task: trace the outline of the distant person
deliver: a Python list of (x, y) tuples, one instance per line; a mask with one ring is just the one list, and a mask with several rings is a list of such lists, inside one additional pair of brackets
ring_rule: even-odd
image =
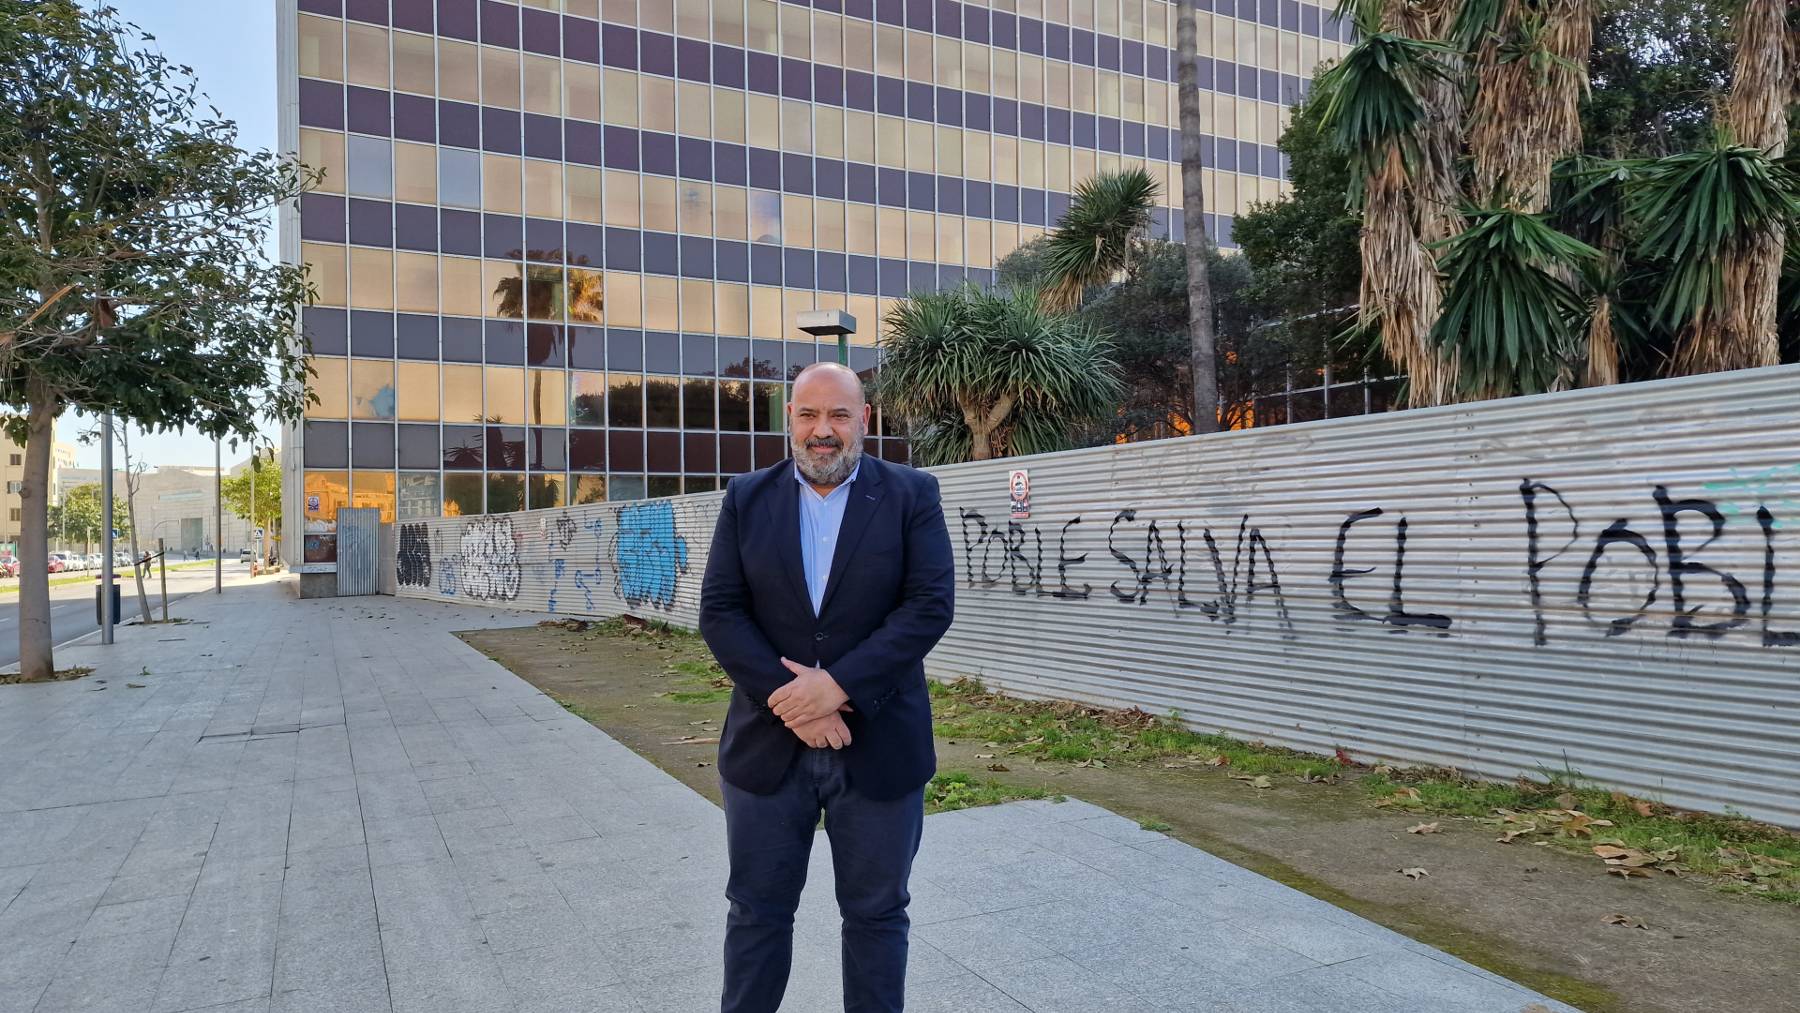
[(951, 623), (954, 592), (953, 556), (934, 476), (861, 456), (871, 411), (856, 373), (839, 364), (816, 364), (798, 374), (787, 411), (793, 460), (732, 479), (722, 503), (701, 593), (699, 629), (734, 686), (718, 753), (728, 840), (727, 928), (724, 951), (723, 1013), (773, 1013), (780, 1007), (791, 967), (793, 922), (821, 809), (832, 852), (841, 911), (844, 1009), (872, 1013), (903, 1010), (908, 944), (908, 881), (923, 829), (923, 790), (936, 768), (930, 708), (922, 661)]

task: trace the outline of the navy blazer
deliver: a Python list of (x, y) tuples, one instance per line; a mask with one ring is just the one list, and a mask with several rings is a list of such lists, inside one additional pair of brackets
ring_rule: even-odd
[(791, 461), (737, 477), (728, 484), (712, 541), (701, 594), (699, 630), (734, 686), (719, 749), (718, 770), (726, 781), (753, 794), (774, 792), (803, 744), (768, 708), (768, 697), (793, 677), (780, 658), (824, 668), (848, 695), (853, 711), (844, 715), (853, 742), (845, 751), (846, 775), (855, 789), (874, 799), (894, 799), (928, 782), (936, 767), (923, 659), (951, 624), (954, 594), (953, 554), (934, 475), (864, 456), (851, 486), (819, 616), (814, 616), (803, 570), (799, 522), (799, 488)]

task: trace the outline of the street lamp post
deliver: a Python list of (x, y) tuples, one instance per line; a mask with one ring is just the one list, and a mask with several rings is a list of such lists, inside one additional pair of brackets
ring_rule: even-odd
[(857, 331), (857, 322), (854, 316), (842, 310), (820, 310), (803, 312), (797, 315), (796, 324), (799, 330), (816, 337), (833, 336), (837, 337), (838, 353), (838, 363), (848, 365), (849, 336)]

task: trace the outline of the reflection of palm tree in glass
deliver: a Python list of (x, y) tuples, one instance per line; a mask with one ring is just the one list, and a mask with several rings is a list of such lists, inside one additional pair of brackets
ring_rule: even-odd
[(583, 270), (573, 268), (569, 270), (567, 288), (568, 316), (570, 323), (603, 323), (603, 293), (602, 276), (599, 271)]
[[(494, 292), (496, 317), (508, 319), (558, 320), (562, 318), (562, 268), (557, 266), (527, 264), (523, 275), (510, 274), (499, 282)], [(518, 251), (511, 251), (510, 256), (519, 256)], [(533, 250), (533, 256), (542, 255)]]

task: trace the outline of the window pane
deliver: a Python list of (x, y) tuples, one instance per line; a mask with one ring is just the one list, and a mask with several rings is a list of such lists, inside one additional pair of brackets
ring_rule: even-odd
[(439, 94), (443, 98), (469, 103), (476, 103), (480, 101), (478, 49), (474, 44), (446, 39), (438, 39), (438, 82)]
[(448, 423), (480, 423), (483, 419), (483, 385), (482, 366), (444, 364), (442, 369), (443, 403), (444, 421)]
[(394, 146), (394, 196), (397, 201), (421, 204), (437, 204), (437, 149), (429, 145), (396, 142)]
[(535, 369), (530, 371), (528, 401), (531, 425), (564, 426), (567, 416), (567, 396), (565, 390), (565, 374), (560, 370), (541, 370)]
[(713, 428), (715, 416), (714, 396), (715, 390), (714, 380), (690, 379), (683, 383), (682, 398), (687, 430), (703, 430)]
[(310, 243), (302, 245), (302, 255), (307, 268), (307, 279), (315, 286), (318, 304), (325, 306), (345, 306), (347, 301), (346, 270), (347, 253), (345, 247)]
[(810, 104), (786, 99), (782, 104), (782, 120), (781, 145), (784, 150), (809, 154), (812, 150), (812, 108)]
[(643, 129), (672, 133), (675, 131), (675, 97), (674, 81), (646, 76), (639, 79), (641, 94), (641, 125)]
[(438, 313), (438, 261), (434, 255), (401, 252), (396, 254), (396, 308), (402, 312), (433, 314)]
[(396, 512), (398, 521), (405, 521), (440, 517), (441, 507), (439, 476), (434, 472), (417, 473), (402, 473), (399, 478)]
[(567, 317), (570, 322), (598, 324), (604, 322), (602, 273), (598, 271), (570, 267), (568, 274), (567, 291)]
[(393, 310), (392, 251), (360, 248), (350, 250), (350, 264), (352, 307), (363, 309)]
[(748, 196), (750, 238), (752, 242), (777, 243), (781, 241), (782, 228), (781, 221), (782, 208), (781, 195), (769, 191), (751, 190)]
[(388, 360), (351, 359), (351, 417), (359, 419), (393, 419), (395, 410), (394, 361)]
[(441, 312), (446, 315), (463, 316), (481, 316), (484, 307), (482, 263), (473, 259), (444, 257), (440, 263), (441, 279)]
[(298, 43), (299, 75), (334, 81), (342, 81), (344, 77), (344, 58), (342, 33), (343, 23), (337, 20), (301, 14), (299, 18)]
[(390, 83), (388, 30), (379, 27), (350, 21), (346, 26), (346, 81), (351, 84), (386, 90)]
[(566, 115), (571, 118), (593, 122), (601, 120), (601, 71), (600, 67), (570, 62), (563, 65), (564, 88)]
[(687, 82), (681, 82), (678, 87), (678, 128), (682, 135), (712, 139), (711, 116), (711, 91), (706, 85)]
[(472, 473), (446, 473), (443, 477), (443, 516), (451, 517), (480, 515), (483, 511), (484, 480), (480, 472)]
[(481, 48), (482, 94), (481, 100), (483, 105), (515, 110), (520, 107), (520, 54), (515, 51), (509, 51), (485, 46)]
[(731, 336), (748, 336), (750, 332), (749, 288), (740, 284), (720, 283), (715, 286), (715, 333)]
[(533, 217), (555, 220), (562, 217), (563, 199), (562, 164), (534, 159), (524, 161), (525, 213)]
[(639, 227), (641, 221), (638, 177), (636, 173), (609, 170), (604, 173), (605, 203), (605, 224), (618, 227)]
[(310, 168), (323, 171), (323, 176), (315, 187), (319, 192), (332, 193), (344, 193), (347, 175), (346, 166), (345, 134), (302, 128), (300, 132), (300, 161)]
[(486, 402), (485, 422), (502, 424), (522, 424), (525, 419), (524, 392), (524, 370), (516, 367), (489, 366), (484, 369)]
[(388, 139), (349, 135), (347, 142), (349, 192), (356, 195), (386, 199), (392, 197), (393, 189), (392, 144)]
[(748, 432), (750, 428), (750, 419), (749, 384), (744, 381), (726, 381), (720, 383), (718, 404), (719, 420), (719, 427), (722, 431), (737, 432)]
[(563, 495), (565, 479), (561, 473), (554, 474), (534, 473), (529, 476), (529, 508), (534, 510), (564, 506)]
[(713, 109), (715, 140), (744, 143), (746, 139), (745, 97), (742, 92), (724, 89), (714, 89)]
[(601, 170), (584, 166), (570, 165), (565, 169), (565, 184), (567, 200), (566, 219), (573, 221), (597, 224), (603, 222), (602, 193), (602, 175)]
[(672, 332), (680, 329), (678, 310), (678, 284), (676, 279), (656, 276), (646, 276), (643, 280), (644, 306), (644, 318), (643, 325), (646, 330)]
[(521, 158), (492, 154), (483, 156), (482, 189), (484, 209), (495, 212), (516, 215), (521, 213), (521, 179), (522, 169)]
[(526, 316), (534, 320), (562, 320), (563, 299), (562, 282), (562, 268), (545, 264), (529, 264), (526, 268)]
[(526, 54), (523, 65), (525, 111), (548, 116), (562, 116), (561, 62), (555, 58)]
[(575, 477), (574, 487), (570, 502), (574, 505), (603, 502), (607, 499), (607, 484), (604, 476), (583, 474)]
[(611, 125), (633, 127), (638, 126), (638, 78), (634, 73), (609, 68), (604, 71), (604, 104), (605, 122)]
[(692, 333), (708, 333), (714, 331), (714, 295), (712, 282), (696, 280), (683, 280), (680, 284), (680, 330)]
[(681, 391), (677, 377), (651, 376), (646, 379), (645, 400), (645, 425), (649, 428), (680, 428)]
[(521, 511), (525, 508), (523, 474), (488, 474), (487, 479), (487, 505), (489, 513), (501, 513)]
[(635, 374), (608, 373), (607, 377), (608, 387), (608, 424), (613, 427), (638, 428), (642, 426), (643, 419), (642, 406), (642, 377)]
[(678, 188), (679, 221), (680, 231), (686, 234), (704, 236), (712, 234), (712, 198), (711, 187), (704, 183), (682, 181)]
[(677, 231), (678, 218), (675, 179), (655, 176), (645, 176), (642, 181), (643, 191), (643, 229), (672, 233)]
[(467, 208), (478, 208), (481, 204), (481, 155), (475, 152), (451, 148), (439, 148), (438, 153), (438, 182), (441, 204)]
[(408, 421), (437, 421), (439, 417), (439, 364), (430, 362), (400, 361), (397, 367), (397, 379), (396, 418)]
[(600, 426), (605, 424), (605, 406), (606, 384), (604, 373), (572, 370), (568, 375), (568, 381), (570, 397), (569, 424), (579, 426)]
[(748, 238), (747, 192), (740, 188), (717, 185), (714, 189), (713, 197), (715, 224), (715, 235), (719, 238), (742, 242)]
[(876, 209), (870, 205), (852, 203), (845, 206), (846, 224), (845, 229), (848, 252), (865, 255), (874, 255), (876, 251)]
[(396, 31), (393, 35), (393, 69), (395, 89), (426, 95), (435, 95), (436, 79), (435, 46), (432, 36)]
[(304, 493), (307, 505), (318, 504), (317, 509), (307, 509), (303, 515), (303, 562), (336, 562), (335, 520), (338, 509), (347, 503), (349, 492), (348, 472), (306, 472), (304, 478)]
[(513, 262), (483, 261), (483, 289), (487, 294), (486, 315), (504, 319), (521, 319), (523, 315), (523, 282), (521, 265)]
[(640, 276), (633, 274), (624, 274), (608, 271), (605, 277), (608, 323), (613, 326), (633, 328), (642, 326), (642, 316), (640, 286)]
[(348, 361), (337, 357), (312, 357), (308, 362), (315, 374), (308, 382), (309, 388), (318, 403), (307, 406), (305, 414), (307, 418), (342, 419), (348, 416)]
[(362, 508), (377, 508), (381, 511), (380, 520), (384, 523), (393, 523), (395, 516), (395, 473), (357, 470), (351, 473), (352, 483), (351, 506)]
[(751, 337), (777, 339), (781, 337), (784, 329), (781, 302), (781, 290), (756, 286), (750, 290), (750, 305)]

